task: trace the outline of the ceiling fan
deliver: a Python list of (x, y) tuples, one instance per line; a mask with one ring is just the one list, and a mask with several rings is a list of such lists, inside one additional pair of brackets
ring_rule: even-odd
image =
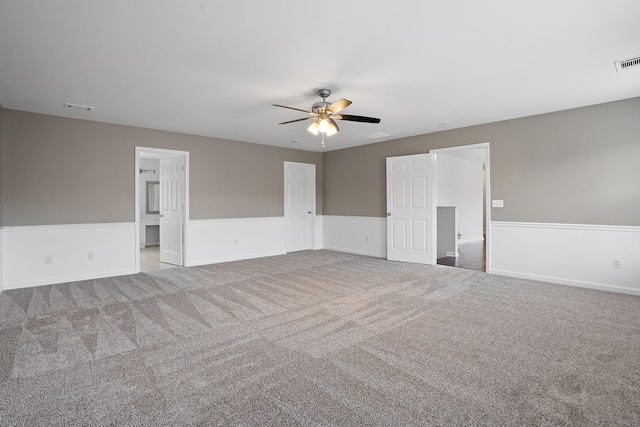
[(380, 118), (341, 114), (338, 113), (349, 106), (352, 102), (343, 98), (331, 104), (325, 100), (332, 92), (328, 89), (320, 89), (316, 92), (323, 100), (313, 104), (310, 111), (292, 107), (276, 104), (271, 104), (274, 106), (298, 111), (306, 113), (310, 115), (309, 117), (283, 122), (278, 124), (287, 124), (301, 121), (310, 120), (315, 121), (309, 126), (308, 130), (316, 136), (320, 132), (324, 138), (324, 135), (330, 136), (340, 131), (335, 120), (339, 120), (370, 123), (380, 123)]

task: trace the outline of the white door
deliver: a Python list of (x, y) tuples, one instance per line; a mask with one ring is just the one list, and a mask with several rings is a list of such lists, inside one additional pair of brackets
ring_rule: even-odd
[(288, 252), (312, 249), (313, 245), (313, 222), (315, 214), (315, 165), (289, 162), (285, 162), (284, 172), (285, 176), (285, 249)]
[(183, 156), (170, 158), (160, 159), (160, 262), (167, 263), (183, 266), (183, 241), (182, 237), (183, 229), (182, 225), (183, 223)]
[(432, 154), (426, 154), (392, 157), (386, 158), (387, 218), (387, 259), (391, 260), (436, 265), (435, 241), (435, 201), (433, 172), (434, 168)]

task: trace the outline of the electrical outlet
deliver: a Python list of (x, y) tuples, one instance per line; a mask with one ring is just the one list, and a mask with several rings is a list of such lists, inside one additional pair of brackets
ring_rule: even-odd
[(492, 207), (500, 207), (500, 208), (504, 207), (504, 201), (502, 200), (492, 200)]
[(237, 240), (235, 240), (235, 245), (238, 246), (239, 245), (239, 241)]
[(614, 268), (617, 269), (622, 269), (623, 267), (623, 263), (622, 259), (614, 259)]
[(366, 242), (369, 242), (369, 236), (366, 236), (365, 239)]
[(45, 255), (45, 264), (52, 264), (53, 262), (53, 255)]
[(89, 261), (90, 259), (90, 261), (94, 259), (94, 255), (93, 252), (88, 252), (87, 257)]

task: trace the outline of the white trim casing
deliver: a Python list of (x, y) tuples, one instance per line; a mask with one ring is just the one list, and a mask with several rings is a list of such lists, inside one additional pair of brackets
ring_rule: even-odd
[(386, 258), (387, 244), (387, 221), (386, 217), (367, 217), (323, 215), (323, 239), (324, 249), (370, 256), (382, 258)]
[(187, 261), (187, 266), (191, 266), (278, 255), (285, 253), (285, 217), (263, 217), (261, 218), (250, 218), (191, 220), (187, 222), (187, 230), (189, 241), (189, 249)]
[[(2, 267), (4, 289), (12, 289), (122, 275), (135, 273), (135, 223), (105, 223), (103, 224), (83, 224), (6, 227), (2, 227)], [(53, 263), (49, 264), (45, 263), (45, 255), (51, 255)], [(88, 259), (91, 252), (93, 259)]]
[[(492, 238), (487, 250), (491, 252), (491, 262), (487, 266), (487, 273), (537, 280), (554, 283), (640, 295), (640, 227), (541, 223), (505, 222), (492, 221), (490, 225)], [(622, 260), (622, 269), (614, 268), (614, 259)]]

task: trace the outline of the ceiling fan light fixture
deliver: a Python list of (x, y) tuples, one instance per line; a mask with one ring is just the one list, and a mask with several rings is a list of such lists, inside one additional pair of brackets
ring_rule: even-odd
[(327, 136), (331, 136), (339, 131), (339, 129), (337, 125), (333, 119), (330, 118), (326, 120), (329, 122), (329, 128), (326, 134)]
[(319, 131), (326, 134), (331, 128), (331, 125), (327, 119), (323, 119), (321, 120), (320, 120), (318, 125), (319, 129)]
[(309, 126), (308, 131), (315, 135), (318, 135), (319, 131), (320, 131), (318, 121), (316, 121)]
[(309, 126), (308, 131), (316, 135), (320, 133), (324, 134), (327, 136), (333, 135), (338, 132), (337, 126), (332, 120), (325, 118), (319, 119), (313, 123)]

